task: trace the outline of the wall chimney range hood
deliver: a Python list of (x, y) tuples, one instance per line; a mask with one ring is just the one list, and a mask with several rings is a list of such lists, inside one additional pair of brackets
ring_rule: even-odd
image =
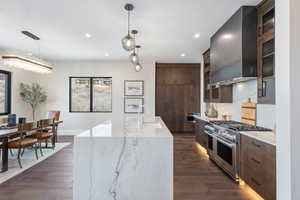
[(257, 11), (255, 6), (243, 6), (211, 37), (210, 59), (211, 67), (211, 72), (210, 85), (228, 85), (246, 81), (256, 79), (257, 75), (257, 50), (256, 41), (257, 19)]

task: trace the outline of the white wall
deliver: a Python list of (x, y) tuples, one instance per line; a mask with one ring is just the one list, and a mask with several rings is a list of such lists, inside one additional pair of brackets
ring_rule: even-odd
[(33, 119), (32, 118), (32, 111), (30, 105), (27, 104), (22, 101), (20, 97), (19, 92), (20, 83), (27, 83), (38, 82), (38, 75), (32, 72), (26, 71), (21, 69), (13, 68), (15, 67), (4, 66), (2, 58), (3, 53), (4, 52), (0, 50), (0, 69), (12, 72), (12, 113), (16, 113), (18, 117), (25, 117), (29, 120)]
[[(242, 103), (247, 102), (250, 97), (252, 102), (257, 102), (257, 81), (255, 80), (245, 82), (236, 84), (233, 85), (233, 103), (214, 103), (214, 104), (217, 109), (219, 113), (219, 118), (220, 118), (222, 114), (230, 115), (232, 120), (240, 121), (241, 119), (241, 109)], [(257, 125), (260, 126), (272, 129), (274, 129), (275, 125), (276, 116), (275, 105), (266, 105), (258, 104), (257, 107)], [(203, 116), (207, 108), (211, 104), (205, 103), (203, 103), (202, 108), (202, 112)], [(202, 103), (203, 101), (203, 94), (202, 96)], [(203, 77), (202, 80), (204, 80)]]
[[(91, 127), (104, 120), (112, 117), (115, 119), (117, 118), (121, 120), (124, 116), (124, 80), (144, 80), (145, 90), (144, 103), (145, 101), (145, 115), (150, 115), (154, 116), (155, 110), (155, 63), (151, 61), (143, 63), (144, 69), (138, 73), (134, 71), (133, 66), (127, 61), (57, 61), (53, 61), (54, 69), (52, 73), (48, 75), (41, 75), (40, 78), (41, 83), (47, 91), (48, 95), (47, 103), (40, 113), (45, 116), (47, 110), (57, 109), (62, 111), (61, 118), (64, 122), (59, 132), (61, 134), (76, 134)], [(69, 113), (69, 76), (85, 76), (112, 77), (112, 85), (113, 113)]]
[(276, 96), (277, 105), (276, 109), (277, 115), (277, 179), (277, 200), (300, 200), (300, 155), (300, 141), (299, 126), (300, 122), (299, 118), (300, 112), (300, 108), (299, 104), (300, 100), (300, 94), (299, 90), (300, 82), (299, 75), (300, 77), (300, 63), (299, 59), (300, 55), (300, 42), (299, 38), (300, 32), (300, 0), (275, 0), (276, 8), (276, 45), (275, 50), (276, 54), (275, 58), (276, 66), (276, 88), (277, 98)]

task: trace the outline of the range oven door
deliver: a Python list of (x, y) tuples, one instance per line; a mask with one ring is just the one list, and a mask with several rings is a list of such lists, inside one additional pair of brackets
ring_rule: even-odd
[(238, 177), (237, 174), (236, 157), (237, 159), (236, 144), (232, 143), (229, 143), (219, 138), (218, 137), (216, 143), (216, 148), (215, 159), (221, 168), (222, 168), (228, 173), (235, 179), (239, 178)]
[(204, 132), (207, 134), (207, 151), (210, 157), (213, 158), (215, 153), (214, 150), (215, 152), (216, 147), (215, 136), (214, 136), (207, 131)]

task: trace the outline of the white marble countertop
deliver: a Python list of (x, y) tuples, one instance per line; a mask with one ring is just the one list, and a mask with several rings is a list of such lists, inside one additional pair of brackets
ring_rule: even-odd
[(129, 117), (123, 120), (108, 120), (100, 123), (96, 126), (76, 136), (77, 138), (104, 137), (125, 137), (123, 136), (130, 137), (172, 137), (171, 133), (164, 123), (160, 117), (155, 117), (155, 120), (152, 122), (144, 122), (138, 129), (137, 117)]
[(86, 131), (75, 137), (74, 142), (73, 189), (73, 199), (76, 200), (139, 200), (173, 200), (173, 182), (174, 166), (173, 137), (168, 129), (160, 117), (153, 118), (138, 128), (136, 114), (122, 119), (105, 121)]
[(240, 132), (240, 134), (245, 135), (249, 137), (253, 138), (266, 143), (269, 144), (276, 146), (276, 134), (274, 132), (270, 131), (247, 131), (243, 132)]

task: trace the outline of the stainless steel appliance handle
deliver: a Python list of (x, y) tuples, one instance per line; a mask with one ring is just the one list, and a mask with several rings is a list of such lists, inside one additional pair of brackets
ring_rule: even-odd
[(206, 134), (211, 136), (214, 137), (213, 135), (206, 130), (203, 131), (206, 133)]
[(205, 130), (204, 132), (208, 135), (216, 139), (218, 139), (216, 140), (227, 146), (231, 148), (235, 147), (236, 144), (232, 144), (227, 142), (220, 138), (212, 134)]
[(225, 145), (231, 148), (234, 148), (235, 146), (235, 144), (232, 144), (225, 141), (219, 138), (217, 138), (217, 141), (220, 142)]

